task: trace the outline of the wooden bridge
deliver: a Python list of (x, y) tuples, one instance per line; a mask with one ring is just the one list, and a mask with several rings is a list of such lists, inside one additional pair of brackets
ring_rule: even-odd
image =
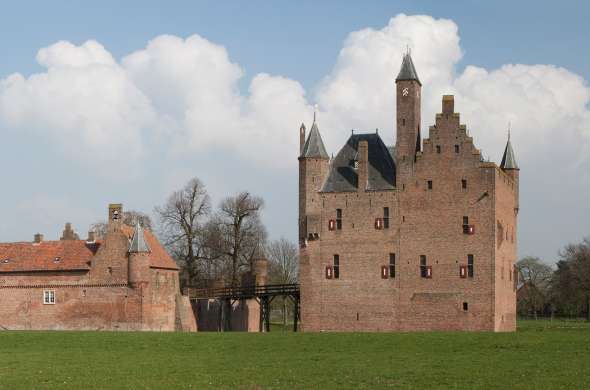
[[(294, 304), (293, 317), (293, 331), (297, 332), (300, 318), (300, 291), (299, 284), (276, 284), (272, 285), (263, 285), (240, 287), (208, 288), (197, 288), (189, 287), (185, 289), (185, 293), (191, 300), (206, 299), (214, 299), (220, 301), (223, 306), (231, 307), (233, 303), (240, 300), (254, 299), (260, 304), (260, 309), (259, 332), (270, 332), (270, 305), (275, 298), (280, 296), (290, 298)], [(225, 311), (221, 308), (219, 318), (219, 329), (223, 329), (221, 325), (227, 321), (224, 317)]]

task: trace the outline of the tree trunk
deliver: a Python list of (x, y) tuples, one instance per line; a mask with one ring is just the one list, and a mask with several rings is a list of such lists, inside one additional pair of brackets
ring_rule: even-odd
[(287, 324), (287, 306), (286, 297), (283, 297), (283, 332), (286, 328)]
[(590, 321), (590, 294), (587, 294), (586, 297), (586, 320), (589, 321)]

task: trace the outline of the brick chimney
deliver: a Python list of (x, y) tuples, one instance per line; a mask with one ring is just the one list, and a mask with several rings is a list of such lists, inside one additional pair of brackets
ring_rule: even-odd
[(69, 222), (65, 224), (65, 227), (61, 237), (60, 240), (79, 240), (79, 237), (72, 228), (71, 223), (70, 224)]
[(360, 140), (358, 146), (358, 166), (357, 170), (358, 178), (358, 191), (363, 192), (366, 190), (368, 182), (368, 140)]
[(454, 112), (454, 96), (452, 95), (443, 95), (442, 102), (442, 113), (448, 115), (453, 114)]
[(44, 241), (44, 235), (39, 233), (38, 233), (34, 235), (34, 243), (39, 244)]
[(91, 243), (95, 242), (95, 232), (93, 231), (89, 231), (88, 234), (87, 242)]

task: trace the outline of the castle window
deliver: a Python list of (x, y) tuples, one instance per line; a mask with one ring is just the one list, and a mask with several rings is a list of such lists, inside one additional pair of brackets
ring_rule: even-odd
[(436, 145), (436, 151), (439, 155), (441, 152), (441, 147), (440, 145)]
[(454, 147), (455, 153), (459, 153), (460, 151), (459, 145), (454, 145)]
[(337, 209), (336, 212), (336, 228), (337, 230), (341, 230), (342, 228), (342, 209)]
[(431, 269), (432, 268), (427, 265), (427, 260), (425, 255), (420, 255), (420, 276), (423, 278), (430, 278), (431, 276)]
[(462, 179), (461, 182), (462, 189), (467, 189), (467, 181), (466, 179)]
[(388, 207), (384, 207), (383, 210), (383, 227), (384, 229), (388, 229), (389, 227), (389, 209)]
[(468, 311), (468, 302), (463, 302), (462, 307), (463, 305), (463, 311)]
[(389, 256), (389, 277), (391, 278), (395, 278), (396, 274), (396, 268), (395, 270), (396, 262), (395, 253), (390, 253)]
[(469, 224), (469, 220), (468, 216), (463, 216), (463, 225), (467, 225)]
[(339, 255), (335, 254), (333, 258), (333, 278), (335, 279), (339, 279)]
[(427, 182), (427, 186), (428, 190), (432, 190), (433, 188), (433, 182), (432, 180), (428, 180)]
[(113, 272), (112, 267), (108, 267), (107, 270), (107, 274), (112, 275), (112, 270)]
[(402, 118), (402, 126), (405, 126), (405, 118)]
[(473, 254), (468, 254), (468, 260), (467, 271), (468, 277), (473, 278), (474, 276), (474, 258)]
[(46, 305), (50, 305), (55, 304), (55, 291), (53, 290), (44, 290), (43, 295), (43, 303)]

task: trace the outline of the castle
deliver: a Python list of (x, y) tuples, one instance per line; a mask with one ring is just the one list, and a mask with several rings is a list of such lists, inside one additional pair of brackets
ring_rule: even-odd
[(325, 148), (315, 119), (307, 138), (305, 126), (300, 127), (299, 199), (300, 278), (302, 327), (306, 331), (364, 331), (463, 330), (514, 331), (516, 327), (515, 306), (516, 275), (514, 266), (517, 253), (516, 231), (519, 206), (519, 170), (509, 138), (500, 166), (484, 160), (454, 108), (454, 96), (442, 96), (442, 112), (437, 115), (426, 139), (421, 139), (421, 84), (411, 57), (407, 52), (396, 80), (397, 134), (395, 148), (387, 147), (378, 134), (352, 134), (335, 158), (330, 158)]
[(195, 318), (188, 298), (180, 293), (178, 267), (154, 235), (138, 225), (133, 228), (122, 223), (123, 211), (121, 204), (110, 204), (109, 209), (109, 220), (106, 235), (98, 240), (92, 231), (85, 240), (80, 240), (68, 223), (60, 241), (44, 241), (42, 234), (36, 234), (32, 242), (0, 243), (0, 329), (8, 330), (41, 329), (70, 330), (145, 330), (168, 331), (177, 330), (196, 331)]

